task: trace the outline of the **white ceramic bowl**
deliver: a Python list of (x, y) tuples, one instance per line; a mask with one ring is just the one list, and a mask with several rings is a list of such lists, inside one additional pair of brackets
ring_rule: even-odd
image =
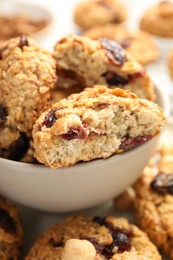
[(25, 16), (36, 22), (44, 19), (46, 21), (46, 25), (37, 31), (30, 34), (30, 36), (36, 40), (37, 41), (39, 41), (40, 37), (44, 37), (45, 40), (45, 35), (48, 33), (52, 26), (54, 22), (54, 16), (50, 9), (46, 8), (48, 7), (42, 4), (38, 4), (33, 2), (33, 0), (30, 4), (29, 1), (17, 0), (15, 1), (11, 0), (5, 1), (7, 0), (1, 0), (0, 3), (0, 16), (13, 17), (17, 16), (15, 15), (20, 15)]
[[(98, 205), (114, 197), (122, 192), (125, 188), (133, 183), (140, 174), (142, 170), (147, 163), (158, 145), (160, 139), (160, 135), (148, 142), (133, 150), (117, 155), (115, 155), (107, 159), (100, 159), (89, 162), (80, 163), (65, 169), (52, 170), (47, 167), (40, 165), (35, 165), (12, 161), (0, 158), (0, 192), (9, 198), (23, 205), (40, 210), (52, 212), (64, 212), (82, 209)], [(167, 113), (167, 103), (166, 99), (158, 87), (156, 88), (157, 102)]]

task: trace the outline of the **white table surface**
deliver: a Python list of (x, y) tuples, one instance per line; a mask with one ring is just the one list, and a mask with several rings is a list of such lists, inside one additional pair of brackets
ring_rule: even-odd
[[(47, 49), (51, 50), (58, 39), (71, 33), (78, 33), (79, 31), (73, 22), (73, 11), (75, 4), (79, 2), (79, 0), (31, 0), (27, 2), (33, 2), (47, 6), (53, 14), (54, 18), (54, 23), (51, 29), (48, 34), (37, 39), (39, 44)], [(22, 207), (20, 207), (23, 220), (24, 224), (25, 234), (26, 239), (22, 257), (22, 260), (33, 243), (36, 237), (40, 234), (51, 224), (56, 222), (60, 220), (70, 214), (52, 214), (40, 212)], [(165, 47), (162, 57), (158, 63), (148, 66), (147, 69), (151, 76), (165, 91), (169, 96), (172, 91), (173, 86), (168, 73), (166, 56), (168, 51)], [(138, 22), (141, 15), (146, 8), (152, 4), (159, 1), (155, 0), (147, 0), (143, 1), (135, 0), (122, 0), (128, 7), (129, 15), (129, 19), (127, 23), (132, 29), (138, 27)], [(109, 202), (102, 205), (92, 209), (81, 212), (88, 216), (99, 215), (99, 214), (103, 216), (108, 214), (119, 215), (114, 209), (111, 202)], [(133, 218), (131, 214), (126, 215), (133, 223)], [(22, 2), (27, 1), (28, 0), (22, 0)]]

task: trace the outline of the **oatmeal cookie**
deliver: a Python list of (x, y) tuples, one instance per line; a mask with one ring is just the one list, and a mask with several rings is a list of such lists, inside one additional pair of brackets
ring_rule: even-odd
[(165, 1), (160, 1), (157, 5), (152, 7), (147, 10), (146, 11), (143, 15), (140, 22), (140, 28), (145, 31), (151, 34), (158, 36), (164, 37), (168, 37), (172, 38), (173, 36), (173, 5), (172, 1), (166, 0), (167, 1), (163, 0)]
[(112, 90), (103, 86), (94, 86), (96, 87), (86, 89), (82, 92), (70, 96), (66, 99), (61, 100), (53, 105), (50, 109), (41, 114), (33, 128), (33, 139), (36, 159), (40, 162), (53, 168), (66, 167), (74, 164), (80, 161), (89, 161), (98, 158), (107, 158), (113, 154), (123, 152), (133, 148), (143, 143), (148, 141), (159, 133), (161, 126), (165, 124), (165, 118), (162, 111), (157, 104), (144, 99), (139, 99), (134, 93), (117, 88)]
[(158, 163), (157, 167), (146, 167), (143, 174), (135, 184), (136, 195), (135, 204), (135, 212), (137, 221), (141, 229), (145, 231), (153, 242), (158, 247), (171, 257), (173, 257), (173, 150), (169, 148), (173, 144), (165, 144), (162, 148), (160, 155), (160, 159)]
[(97, 40), (93, 40), (88, 37), (70, 36), (65, 38), (64, 38), (57, 42), (54, 48), (54, 55), (56, 62), (57, 70), (62, 76), (70, 78), (74, 78), (80, 82), (82, 87), (91, 87), (96, 84), (102, 85), (106, 85), (112, 88), (116, 86), (126, 89), (128, 89), (135, 93), (142, 98), (146, 98), (153, 101), (155, 97), (153, 86), (149, 76), (141, 65), (127, 52), (117, 43), (115, 41), (104, 38)]
[(31, 136), (32, 127), (41, 112), (47, 108), (50, 98), (50, 91), (54, 86), (56, 78), (55, 62), (50, 53), (41, 48), (36, 46), (30, 38), (23, 36), (6, 41), (0, 44), (0, 118), (0, 149), (9, 149), (11, 144), (17, 140), (21, 135)]
[[(86, 220), (83, 216), (74, 216), (68, 218), (57, 224), (52, 225), (34, 244), (25, 260), (46, 259), (60, 259), (64, 260), (68, 259), (75, 260), (74, 255), (80, 254), (80, 250), (85, 247), (83, 251), (85, 255), (85, 258), (79, 258), (83, 260), (86, 259), (99, 260), (108, 259), (117, 260), (122, 259), (126, 260), (139, 259), (145, 259), (160, 260), (161, 258), (156, 248), (149, 240), (146, 234), (134, 225), (129, 223), (125, 218), (116, 218), (112, 216), (102, 217), (97, 216)], [(91, 253), (92, 258), (86, 258)], [(91, 243), (87, 243), (88, 240)], [(64, 258), (68, 256), (70, 258)]]
[(108, 24), (107, 25), (101, 26), (94, 28), (85, 31), (83, 35), (86, 36), (90, 37), (92, 39), (97, 39), (105, 37), (106, 38), (111, 39), (116, 41), (132, 55), (140, 64), (145, 65), (146, 65), (155, 61), (159, 58), (159, 52), (158, 47), (154, 39), (147, 33), (139, 30), (140, 31), (133, 31), (122, 25)]
[(124, 6), (117, 0), (86, 0), (83, 2), (78, 4), (75, 9), (74, 12), (74, 20), (77, 25), (82, 29), (84, 30), (109, 23), (122, 23), (126, 18), (126, 11)]
[(20, 258), (21, 249), (23, 242), (23, 229), (18, 209), (12, 203), (0, 196), (0, 259), (3, 260), (19, 260)]

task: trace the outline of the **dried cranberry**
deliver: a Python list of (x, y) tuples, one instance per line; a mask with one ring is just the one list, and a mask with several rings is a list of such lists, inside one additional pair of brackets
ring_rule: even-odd
[(7, 115), (5, 108), (1, 105), (0, 106), (0, 126), (3, 125), (6, 119)]
[(124, 64), (125, 60), (125, 53), (122, 47), (116, 42), (112, 40), (109, 40), (105, 38), (101, 38), (103, 39), (100, 39), (100, 43), (102, 47), (106, 50), (106, 54), (108, 58), (114, 65), (118, 66), (122, 66)]
[(49, 112), (48, 113), (45, 117), (44, 122), (43, 120), (42, 126), (44, 126), (44, 125), (48, 128), (52, 127), (52, 126), (56, 121), (58, 119), (56, 115), (56, 111), (60, 109), (54, 109)]
[(29, 141), (30, 141), (28, 137), (23, 133), (21, 133), (19, 138), (11, 144), (9, 149), (8, 150), (4, 149), (0, 149), (0, 157), (1, 157), (12, 160), (17, 161), (18, 161), (24, 156), (27, 151), (29, 147)]
[(122, 141), (120, 147), (120, 149), (122, 149), (126, 151), (127, 150), (133, 149), (134, 148), (145, 143), (151, 139), (152, 139), (152, 136), (150, 135), (146, 136), (142, 136), (134, 137), (125, 137)]
[(86, 132), (85, 129), (80, 126), (75, 126), (77, 127), (70, 127), (67, 133), (60, 136), (64, 139), (69, 141), (73, 139), (81, 139), (81, 140), (86, 138), (87, 134), (86, 136)]
[(9, 214), (5, 209), (0, 208), (0, 228), (4, 229), (7, 232), (11, 234), (15, 234), (16, 232), (16, 227), (14, 222), (12, 218)]
[(116, 246), (118, 254), (119, 253), (121, 253), (125, 251), (129, 251), (131, 249), (131, 245), (129, 239), (132, 235), (131, 231), (130, 230), (126, 230), (115, 227), (111, 223), (107, 222), (105, 217), (99, 217), (97, 216), (93, 218), (93, 221), (97, 223), (102, 226), (106, 226), (110, 231), (113, 239), (113, 241), (111, 244), (107, 245), (102, 245), (98, 246), (98, 242), (95, 240), (90, 239), (90, 241), (95, 247), (97, 252), (102, 254), (108, 258), (108, 259), (112, 257), (115, 254), (114, 249)]
[(128, 79), (126, 79), (119, 75), (114, 72), (108, 71), (107, 72), (102, 74), (102, 76), (106, 78), (106, 82), (107, 82), (109, 86), (114, 85), (114, 86), (117, 85), (124, 85), (128, 84)]
[(113, 245), (118, 247), (118, 252), (121, 253), (125, 251), (129, 251), (131, 249), (131, 245), (127, 236), (124, 232), (123, 234), (123, 229), (121, 233), (121, 231), (116, 233), (114, 233), (112, 234), (113, 238)]
[(23, 50), (24, 45), (25, 46), (29, 46), (29, 43), (27, 37), (25, 35), (21, 35), (19, 44), (18, 45), (19, 48)]
[(151, 187), (157, 192), (163, 194), (168, 194), (166, 193), (173, 195), (173, 174), (171, 174), (160, 172), (162, 173), (159, 173), (156, 177), (151, 183)]

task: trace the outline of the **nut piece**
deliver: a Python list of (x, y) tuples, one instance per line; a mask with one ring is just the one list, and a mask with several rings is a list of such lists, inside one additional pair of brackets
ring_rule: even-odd
[(93, 245), (89, 241), (85, 240), (74, 239), (70, 239), (66, 241), (64, 249), (62, 253), (61, 258), (63, 260), (94, 260), (96, 256), (96, 251)]

